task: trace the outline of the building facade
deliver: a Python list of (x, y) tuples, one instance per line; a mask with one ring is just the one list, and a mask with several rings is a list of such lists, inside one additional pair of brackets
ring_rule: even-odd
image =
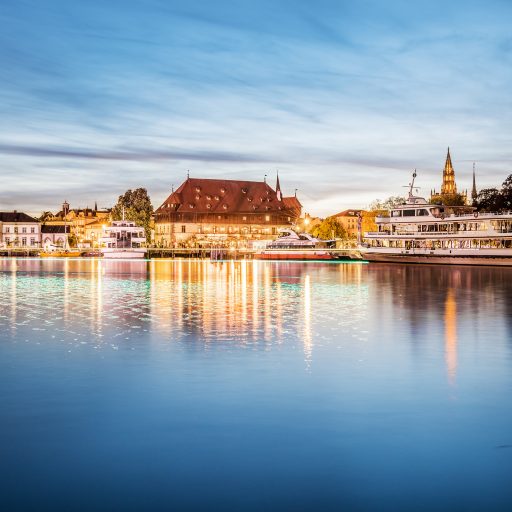
[(334, 215), (333, 216), (343, 227), (345, 230), (348, 238), (357, 238), (359, 230), (359, 226), (360, 218), (365, 212), (363, 210), (353, 209), (348, 209), (350, 210), (345, 210)]
[(110, 216), (110, 210), (98, 210), (98, 208), (70, 209), (69, 204), (65, 202), (61, 211), (60, 211), (52, 217), (45, 221), (45, 226), (59, 226), (61, 231), (65, 226), (70, 239), (70, 235), (79, 247), (97, 247), (101, 236), (103, 225), (109, 224)]
[(41, 225), (38, 220), (22, 212), (15, 211), (11, 212), (0, 212), (0, 246), (7, 248), (24, 248), (22, 247), (33, 248), (40, 247), (41, 233)]
[(164, 202), (155, 212), (155, 245), (162, 247), (175, 247), (181, 245), (196, 245), (216, 243), (242, 246), (252, 240), (268, 239), (277, 236), (279, 229), (292, 226), (300, 216), (302, 207), (296, 196), (283, 197), (278, 177), (275, 191), (265, 182), (234, 180), (206, 179), (188, 178), (177, 190), (172, 192)]

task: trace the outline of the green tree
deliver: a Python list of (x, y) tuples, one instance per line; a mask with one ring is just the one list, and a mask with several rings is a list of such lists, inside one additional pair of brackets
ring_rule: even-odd
[(139, 225), (144, 227), (146, 239), (148, 243), (151, 241), (151, 221), (153, 212), (153, 208), (148, 194), (146, 188), (140, 188), (133, 190), (127, 190), (123, 195), (119, 196), (117, 204), (113, 207), (111, 215), (113, 220), (121, 220), (123, 217), (123, 208), (124, 210), (124, 218), (135, 222)]
[(346, 238), (347, 234), (345, 229), (339, 221), (334, 217), (328, 217), (325, 219), (312, 230), (312, 235), (317, 238), (323, 239)]
[(429, 202), (432, 204), (442, 204), (448, 206), (465, 206), (466, 203), (463, 195), (456, 193), (458, 194), (439, 194), (432, 196)]
[(491, 188), (487, 189), (483, 189), (478, 193), (476, 201), (476, 205), (478, 210), (491, 212), (499, 210), (503, 208), (503, 197), (499, 190), (495, 188)]
[(512, 175), (511, 173), (503, 183), (500, 193), (502, 197), (502, 208), (509, 210), (512, 210)]
[(391, 196), (383, 201), (379, 199), (374, 200), (369, 206), (368, 209), (370, 211), (379, 211), (388, 210), (393, 208), (399, 205), (402, 205), (406, 203), (405, 197), (401, 196)]

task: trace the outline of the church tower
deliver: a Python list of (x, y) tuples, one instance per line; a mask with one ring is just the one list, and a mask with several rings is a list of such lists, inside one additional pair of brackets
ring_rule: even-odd
[(447, 195), (456, 194), (457, 190), (455, 180), (455, 176), (454, 171), (451, 160), (450, 151), (448, 147), (446, 160), (443, 172), (443, 180), (441, 190), (441, 195)]
[(473, 162), (473, 184), (471, 196), (474, 203), (476, 201), (478, 194), (476, 186), (475, 166), (475, 165)]

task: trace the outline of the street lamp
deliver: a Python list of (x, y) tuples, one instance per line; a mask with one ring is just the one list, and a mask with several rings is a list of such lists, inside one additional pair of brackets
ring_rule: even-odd
[(69, 203), (65, 200), (62, 206), (63, 215), (64, 219), (65, 233), (64, 248), (69, 247), (67, 236), (67, 216), (69, 212)]

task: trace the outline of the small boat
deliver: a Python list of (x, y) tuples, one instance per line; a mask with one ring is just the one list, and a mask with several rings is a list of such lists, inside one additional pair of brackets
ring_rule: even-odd
[(66, 244), (64, 247), (52, 244), (49, 244), (39, 253), (40, 257), (62, 258), (63, 257), (79, 257), (82, 255), (82, 251), (78, 249), (73, 249), (69, 248)]
[(112, 221), (109, 226), (104, 227), (104, 233), (100, 240), (101, 246), (100, 250), (104, 258), (115, 259), (127, 259), (144, 258), (148, 250), (144, 246), (146, 239), (144, 233), (144, 228), (137, 226), (135, 222), (122, 219), (119, 221)]
[(255, 255), (255, 259), (264, 260), (332, 260), (339, 259), (337, 255), (328, 249), (335, 249), (335, 240), (324, 240), (316, 238), (307, 233), (298, 233), (291, 229), (281, 230), (281, 235), (276, 239), (268, 244), (263, 250), (258, 251)]

